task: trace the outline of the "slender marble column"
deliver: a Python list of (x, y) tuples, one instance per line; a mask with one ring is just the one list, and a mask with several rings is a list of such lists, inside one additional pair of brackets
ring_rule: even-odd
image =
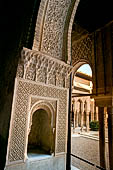
[(88, 133), (89, 129), (89, 119), (90, 107), (90, 99), (89, 97), (87, 101), (86, 114), (86, 130)]
[(86, 115), (86, 131), (89, 132), (89, 112), (87, 110)]
[(76, 111), (76, 121), (75, 126), (78, 127), (78, 117), (79, 113), (80, 112)]
[(96, 105), (96, 121), (98, 121), (99, 120), (98, 115), (98, 107)]
[(74, 117), (73, 124), (73, 128), (75, 128), (76, 122), (76, 112), (74, 110)]
[(94, 100), (91, 100), (91, 121), (94, 121)]
[(76, 109), (77, 105), (76, 107), (77, 103), (75, 99), (74, 97), (73, 107), (74, 115), (74, 121), (73, 119), (74, 123), (74, 129), (76, 126)]
[(84, 115), (84, 102), (82, 102), (81, 107), (81, 130), (83, 129), (83, 125), (84, 121), (83, 123)]
[(77, 100), (76, 107), (76, 125), (74, 126), (78, 127), (78, 123), (79, 115), (79, 110), (80, 104)]

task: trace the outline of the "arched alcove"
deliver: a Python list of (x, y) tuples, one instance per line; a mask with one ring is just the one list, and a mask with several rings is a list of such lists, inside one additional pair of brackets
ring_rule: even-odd
[(51, 126), (51, 118), (47, 112), (47, 111), (43, 109), (39, 109), (35, 111), (32, 116), (32, 123), (30, 131), (28, 137), (28, 156), (29, 158), (29, 154), (51, 154), (52, 152), (52, 148), (53, 138)]

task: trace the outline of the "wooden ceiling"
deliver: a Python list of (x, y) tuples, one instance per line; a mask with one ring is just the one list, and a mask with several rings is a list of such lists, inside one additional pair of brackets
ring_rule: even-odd
[(85, 29), (89, 32), (91, 33), (92, 32), (102, 27), (106, 24), (112, 20), (113, 20), (113, 14), (112, 1), (108, 0), (107, 1), (103, 0), (80, 0), (80, 3), (79, 3), (75, 17), (75, 23), (80, 25), (81, 27)]

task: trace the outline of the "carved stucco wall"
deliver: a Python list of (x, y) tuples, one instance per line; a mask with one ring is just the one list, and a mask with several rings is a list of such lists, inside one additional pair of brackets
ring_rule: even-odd
[(58, 87), (45, 85), (40, 83), (36, 83), (32, 81), (31, 81), (18, 78), (16, 80), (15, 89), (15, 93), (13, 103), (12, 115), (11, 122), (10, 133), (8, 145), (7, 164), (10, 164), (16, 161), (24, 161), (26, 158), (27, 139), (29, 128), (30, 110), (30, 101), (30, 96), (34, 95), (37, 99), (41, 97), (45, 98), (45, 100), (53, 100), (57, 102), (57, 109), (58, 107), (57, 114), (57, 120), (56, 139), (56, 154), (62, 153), (66, 152), (66, 142), (67, 116), (68, 95), (68, 91), (67, 89)]
[[(33, 46), (33, 50), (40, 51), (54, 58), (58, 59), (63, 60), (69, 64), (70, 64), (71, 59), (72, 57), (72, 64), (74, 67), (76, 63), (83, 61), (90, 64), (91, 67), (94, 74), (95, 74), (95, 65), (93, 53), (93, 40), (92, 35), (89, 35), (85, 38), (78, 42), (72, 42), (72, 44), (71, 45), (72, 27), (73, 23), (76, 12), (79, 2), (79, 0), (61, 0), (63, 1), (55, 0), (42, 0), (40, 4), (39, 12), (38, 13), (36, 26), (35, 30), (35, 34)], [(55, 83), (54, 81), (51, 83)]]
[[(67, 85), (68, 78), (71, 68), (68, 64), (66, 64), (62, 61), (60, 61), (42, 53), (32, 50), (26, 49), (24, 48), (21, 53), (21, 58), (18, 65), (17, 73), (17, 77), (15, 85), (15, 93), (13, 101), (11, 121), (9, 139), (7, 159), (7, 164), (11, 164), (16, 161), (24, 161), (27, 156), (27, 140), (30, 130), (32, 123), (32, 112), (30, 116), (29, 114), (30, 110), (38, 101), (43, 103), (41, 104), (43, 110), (43, 106), (46, 107), (45, 104), (48, 103), (54, 108), (51, 112), (55, 114), (53, 119), (56, 119), (56, 122), (52, 125), (54, 129), (56, 127), (55, 151), (55, 154), (62, 153), (66, 153), (66, 130), (67, 120), (68, 94), (68, 90), (66, 89)], [(39, 98), (44, 96), (44, 101)], [(35, 95), (35, 97), (31, 96)]]
[(82, 40), (77, 41), (73, 41), (72, 46), (72, 65), (75, 66), (76, 64), (77, 63), (81, 61), (85, 61), (91, 65), (92, 66), (93, 49), (93, 35), (87, 35), (86, 37), (81, 39)]
[[(51, 100), (56, 102), (56, 107), (54, 102), (52, 105), (57, 113), (57, 120), (56, 135), (55, 154), (66, 153), (66, 140), (67, 122), (68, 92), (67, 88), (69, 87), (69, 75), (72, 68), (67, 64), (60, 60), (64, 60), (65, 56), (62, 56), (63, 40), (64, 29), (69, 8), (72, 2), (71, 0), (45, 0), (47, 1), (42, 0), (41, 5), (38, 16), (34, 42), (33, 50), (23, 48), (21, 58), (18, 65), (16, 82), (15, 87), (15, 93), (13, 102), (11, 123), (8, 146), (7, 164), (11, 164), (17, 161), (23, 161), (26, 159), (27, 149), (27, 137), (29, 132), (30, 106), (30, 99), (32, 95), (37, 96), (37, 101), (34, 100), (34, 105), (40, 98), (40, 97), (44, 97), (51, 105)], [(72, 20), (70, 22), (69, 32), (71, 32), (71, 27), (73, 22), (74, 12), (73, 12), (72, 16)], [(76, 12), (77, 5), (76, 4), (74, 10)], [(68, 40), (71, 36), (69, 33)]]
[[(92, 65), (92, 35), (90, 35), (85, 38), (79, 42), (78, 43), (74, 42), (71, 45), (71, 39), (72, 27), (75, 15), (79, 2), (79, 0), (61, 0), (63, 1), (55, 0), (42, 0), (40, 4), (40, 8), (38, 13), (36, 26), (35, 30), (35, 34), (33, 46), (33, 50), (40, 51), (54, 58), (55, 58), (66, 61), (65, 59), (67, 58), (67, 63), (68, 61), (69, 65), (72, 57), (72, 65), (73, 65), (82, 60), (83, 62), (83, 60), (90, 64), (92, 68), (92, 66), (94, 65), (94, 61)], [(64, 47), (65, 45), (66, 42), (67, 46), (68, 47)], [(64, 48), (65, 54), (63, 51)], [(72, 53), (71, 51), (72, 48)]]
[[(40, 4), (40, 7), (37, 19), (37, 23), (36, 24), (34, 41), (33, 46), (33, 50), (41, 51), (55, 58), (57, 58), (61, 60), (65, 60), (65, 56), (62, 54), (63, 46), (63, 39), (67, 37), (68, 40), (66, 41), (67, 45), (70, 48), (67, 50), (71, 51), (70, 49), (71, 47), (69, 41), (71, 42), (71, 34), (72, 26), (75, 14), (79, 1), (80, 0), (42, 0)], [(65, 29), (67, 29), (64, 25), (68, 26), (69, 29), (66, 32)], [(73, 12), (71, 13), (70, 14), (70, 9)]]
[(25, 79), (32, 80), (36, 82), (42, 82), (46, 84), (50, 84), (61, 87), (67, 87), (67, 83), (70, 72), (72, 68), (71, 66), (65, 63), (64, 62), (57, 59), (55, 59), (49, 56), (39, 52), (32, 50), (28, 50), (30, 49), (23, 48), (20, 61), (19, 62), (17, 72), (17, 77), (20, 77)]

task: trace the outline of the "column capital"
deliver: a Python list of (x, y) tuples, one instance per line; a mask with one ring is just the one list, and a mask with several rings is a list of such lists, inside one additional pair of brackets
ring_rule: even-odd
[(89, 116), (90, 111), (88, 111), (87, 110), (86, 115)]

